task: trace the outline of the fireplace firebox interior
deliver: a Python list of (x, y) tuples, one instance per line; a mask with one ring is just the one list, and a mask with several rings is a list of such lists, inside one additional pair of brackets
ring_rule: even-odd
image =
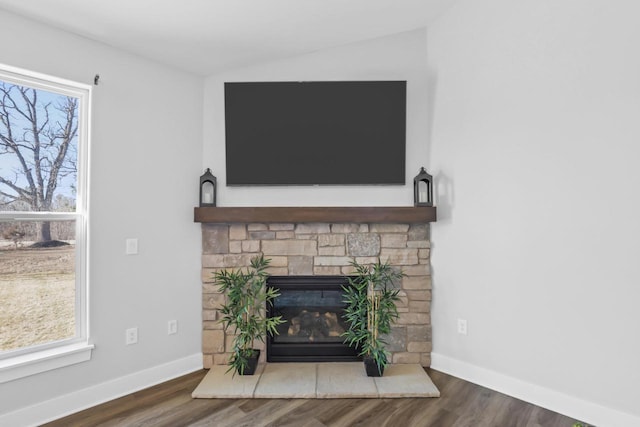
[(342, 300), (343, 286), (350, 286), (345, 276), (270, 276), (266, 285), (277, 289), (280, 294), (268, 310), (269, 315), (280, 315), (286, 321), (278, 327), (278, 334), (267, 338), (267, 362), (308, 362), (353, 361), (362, 360), (358, 356), (358, 351), (345, 344), (342, 335), (347, 327), (342, 318), (345, 306)]

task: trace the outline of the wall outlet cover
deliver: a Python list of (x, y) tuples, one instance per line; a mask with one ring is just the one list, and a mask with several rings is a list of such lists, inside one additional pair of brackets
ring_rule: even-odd
[(138, 341), (138, 329), (136, 328), (130, 328), (125, 331), (125, 344), (128, 345), (136, 344)]
[(458, 319), (457, 323), (457, 327), (458, 333), (463, 335), (467, 335), (468, 329), (467, 320), (463, 319)]

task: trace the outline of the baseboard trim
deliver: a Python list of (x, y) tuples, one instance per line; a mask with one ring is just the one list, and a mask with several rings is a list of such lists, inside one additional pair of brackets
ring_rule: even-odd
[(203, 369), (203, 357), (201, 352), (180, 359), (156, 366), (105, 382), (34, 405), (11, 412), (0, 416), (0, 425), (15, 426), (37, 426), (71, 414), (155, 385), (198, 370)]
[(431, 353), (431, 368), (519, 399), (587, 423), (600, 426), (620, 427), (634, 425), (640, 425), (640, 418), (631, 414), (626, 413), (594, 403), (576, 398), (560, 392), (533, 384), (484, 368), (440, 354)]

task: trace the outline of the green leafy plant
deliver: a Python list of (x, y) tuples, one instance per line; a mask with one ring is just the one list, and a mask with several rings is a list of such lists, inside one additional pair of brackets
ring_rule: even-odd
[(343, 286), (343, 302), (347, 303), (343, 317), (350, 328), (342, 335), (349, 346), (359, 349), (359, 355), (374, 360), (380, 374), (389, 362), (386, 344), (382, 336), (391, 332), (391, 325), (398, 317), (396, 303), (399, 299), (398, 295), (399, 290), (394, 287), (394, 282), (401, 279), (404, 275), (401, 271), (394, 270), (388, 263), (377, 263), (370, 265), (362, 265), (353, 260), (351, 264), (355, 270), (355, 274), (347, 277), (350, 286)]
[(214, 273), (214, 278), (221, 292), (225, 294), (225, 303), (221, 309), (222, 317), (220, 321), (223, 325), (225, 331), (232, 327), (234, 335), (232, 354), (229, 361), (230, 369), (243, 376), (249, 364), (249, 360), (258, 352), (253, 347), (256, 340), (263, 342), (267, 333), (274, 335), (278, 334), (277, 326), (285, 321), (279, 316), (267, 317), (266, 312), (267, 304), (272, 304), (274, 299), (280, 294), (274, 289), (266, 286), (268, 275), (267, 270), (270, 260), (261, 255), (251, 259), (250, 267), (245, 271), (240, 270), (232, 271), (224, 270)]

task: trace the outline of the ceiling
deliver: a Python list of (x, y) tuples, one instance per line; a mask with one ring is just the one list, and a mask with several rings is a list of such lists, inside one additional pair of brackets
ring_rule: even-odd
[(297, 55), (331, 47), (425, 27), (456, 0), (100, 0), (0, 0), (0, 8), (5, 10), (162, 63), (204, 76), (224, 70)]

